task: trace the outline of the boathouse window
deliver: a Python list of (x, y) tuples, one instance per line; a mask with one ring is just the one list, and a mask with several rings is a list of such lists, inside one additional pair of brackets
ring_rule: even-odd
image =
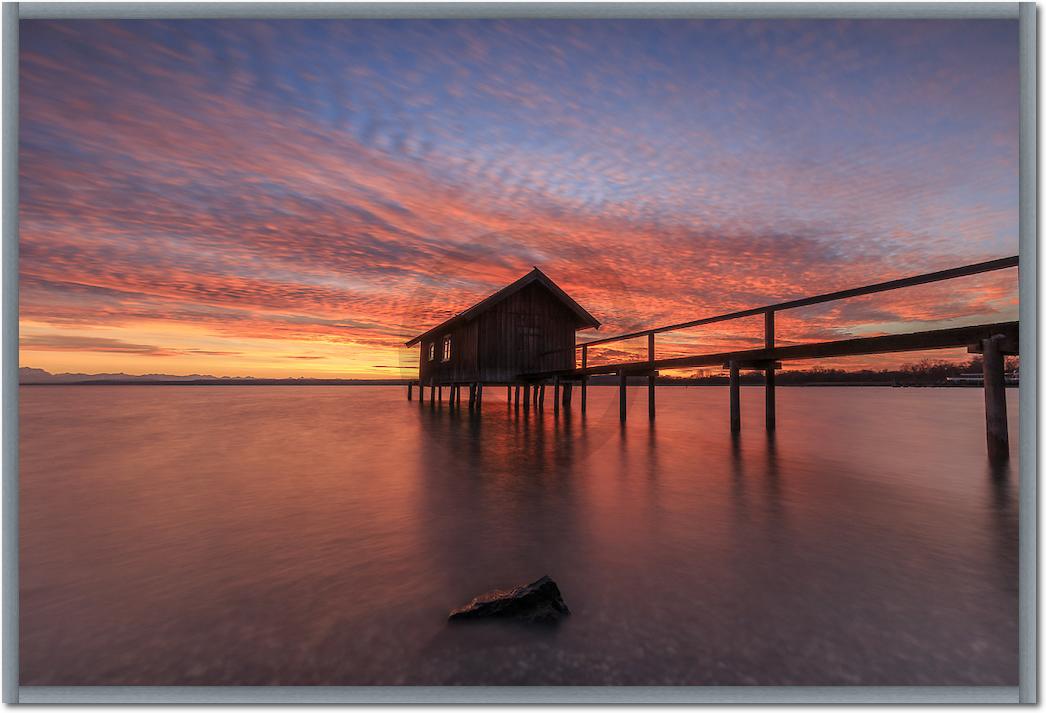
[(428, 361), (434, 361), (435, 357), (435, 342), (429, 344), (428, 355)]
[(449, 361), (451, 357), (451, 337), (448, 336), (443, 339), (442, 359), (443, 363)]

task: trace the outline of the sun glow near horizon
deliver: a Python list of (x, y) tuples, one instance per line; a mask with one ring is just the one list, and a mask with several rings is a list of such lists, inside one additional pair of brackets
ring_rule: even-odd
[[(408, 21), (21, 21), (21, 364), (61, 372), (281, 377), (406, 378), (415, 375), (418, 353), (402, 343), (516, 279), (536, 264), (603, 323), (599, 337), (1017, 253), (1017, 66), (1015, 21), (764, 22)], [(779, 322), (780, 340), (811, 341), (931, 325), (1017, 319), (1016, 270), (791, 312)], [(665, 340), (662, 349), (708, 351), (757, 339), (759, 325), (733, 324)], [(847, 361), (847, 368), (884, 368), (913, 360), (904, 354)]]

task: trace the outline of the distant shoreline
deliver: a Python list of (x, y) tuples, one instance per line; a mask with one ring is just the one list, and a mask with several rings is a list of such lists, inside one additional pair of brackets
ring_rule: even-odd
[[(269, 386), (406, 386), (409, 381), (323, 380), (256, 380), (236, 379), (238, 380), (144, 381), (93, 380), (68, 382), (32, 382), (20, 383), (19, 386), (36, 386), (49, 387), (72, 386)], [(881, 388), (982, 388), (981, 384), (898, 384), (879, 382), (842, 382), (833, 382), (777, 384), (779, 388), (809, 387), (814, 388), (836, 387)], [(727, 387), (726, 383), (659, 383), (657, 387)], [(617, 388), (617, 384), (599, 383), (589, 383), (590, 388), (600, 387)], [(742, 387), (755, 386), (762, 386), (762, 383), (741, 383)], [(1006, 384), (1007, 388), (1019, 388), (1019, 384)], [(630, 384), (630, 386), (642, 386), (639, 384)]]

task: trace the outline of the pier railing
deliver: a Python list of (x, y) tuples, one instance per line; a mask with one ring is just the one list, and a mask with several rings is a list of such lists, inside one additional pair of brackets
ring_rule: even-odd
[[(588, 370), (588, 351), (591, 347), (647, 336), (647, 361), (653, 364), (655, 360), (655, 335), (709, 324), (762, 315), (764, 316), (764, 343), (767, 350), (775, 347), (775, 313), (782, 311), (834, 301), (959, 278), (1015, 267), (1020, 263), (1017, 255), (1003, 258), (846, 289), (702, 318), (578, 343), (572, 349), (581, 351), (581, 372)], [(615, 365), (608, 364), (600, 366), (611, 367)]]

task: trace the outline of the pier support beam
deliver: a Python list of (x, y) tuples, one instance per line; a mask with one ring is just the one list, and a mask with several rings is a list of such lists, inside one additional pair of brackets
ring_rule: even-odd
[(418, 384), (419, 400), (419, 404), (424, 404), (425, 398), (425, 388), (423, 383), (419, 380)]
[[(775, 362), (771, 361), (765, 369), (765, 426), (768, 431), (776, 430)], [(764, 345), (766, 349), (773, 349), (775, 345), (775, 312), (771, 310), (764, 314)]]
[[(652, 370), (648, 377), (648, 416), (652, 421), (655, 417), (655, 385), (657, 372)], [(648, 335), (648, 361), (653, 365), (655, 358), (655, 335), (652, 333)]]
[(531, 389), (531, 384), (523, 384), (523, 406), (524, 410), (529, 410), (530, 405)]
[[(585, 415), (587, 408), (587, 387), (588, 375), (581, 376), (581, 413)], [(582, 370), (586, 369), (588, 360), (587, 355), (588, 349), (587, 345), (582, 347)]]
[(437, 397), (439, 402), (442, 403), (443, 390), (443, 386), (439, 385), (437, 388)]
[(538, 406), (539, 410), (543, 411), (545, 398), (545, 384), (543, 383), (538, 386)]
[(775, 384), (775, 369), (773, 363), (765, 369), (765, 426), (768, 431), (772, 431), (776, 429), (776, 407)]
[(558, 376), (553, 378), (554, 387), (553, 398), (554, 410), (554, 414), (558, 416), (560, 409), (560, 381)]
[(518, 408), (520, 401), (520, 386), (517, 382), (514, 389), (513, 405)]
[(626, 421), (627, 411), (627, 374), (623, 371), (619, 371), (619, 417), (622, 422)]
[(730, 427), (732, 432), (739, 432), (741, 427), (740, 404), (740, 379), (739, 364), (736, 360), (729, 363), (729, 387), (730, 409)]
[(984, 396), (985, 402), (987, 446), (989, 459), (995, 461), (1006, 461), (1009, 457), (1008, 429), (1005, 386), (1004, 357), (999, 345), (1005, 338), (1001, 335), (996, 335), (982, 341), (982, 365), (984, 380)]
[(563, 385), (563, 405), (565, 409), (569, 411), (572, 401), (572, 391), (573, 383), (568, 382)]
[(483, 386), (483, 382), (477, 382), (476, 387), (476, 409), (480, 408), (482, 404)]
[(411, 401), (413, 397), (412, 393), (413, 387), (413, 382), (408, 382), (407, 387), (407, 401)]

